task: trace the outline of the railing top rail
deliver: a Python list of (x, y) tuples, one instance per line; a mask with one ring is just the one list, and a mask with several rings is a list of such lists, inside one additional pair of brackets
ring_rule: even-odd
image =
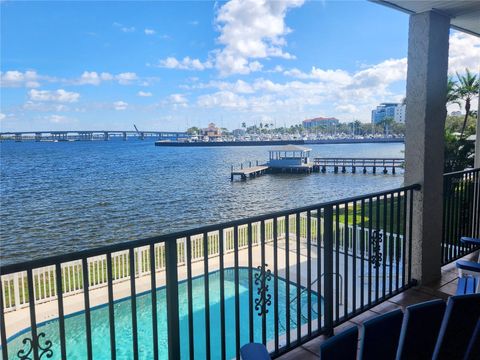
[(467, 169), (460, 171), (452, 172), (443, 174), (445, 175), (443, 176), (450, 176), (463, 174), (468, 173), (476, 172), (480, 172), (480, 168), (470, 168), (472, 169)]
[(161, 243), (199, 234), (216, 231), (256, 222), (303, 212), (315, 210), (335, 205), (372, 198), (393, 193), (411, 190), (420, 190), (421, 186), (419, 183), (411, 185), (363, 195), (340, 199), (302, 207), (274, 212), (267, 214), (245, 218), (223, 223), (214, 224), (167, 234), (115, 244), (53, 256), (17, 263), (0, 266), (0, 275), (4, 275), (27, 270), (76, 260), (120, 251), (139, 247), (149, 245), (153, 243)]
[(314, 157), (314, 160), (318, 159), (325, 160), (388, 160), (403, 161), (406, 159), (402, 158), (373, 158), (353, 157)]

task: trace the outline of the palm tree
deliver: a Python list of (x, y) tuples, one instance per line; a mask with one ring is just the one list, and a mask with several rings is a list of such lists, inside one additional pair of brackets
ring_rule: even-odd
[(468, 116), (470, 115), (471, 99), (479, 93), (480, 82), (476, 75), (472, 74), (467, 68), (466, 70), (466, 75), (461, 75), (457, 74), (458, 83), (456, 87), (456, 91), (459, 98), (465, 101), (465, 115), (460, 137), (462, 140), (464, 133), (467, 124)]
[(242, 122), (242, 128), (246, 128), (247, 127), (245, 122)]
[(447, 85), (446, 105), (451, 104), (456, 104), (460, 107), (462, 106), (461, 105), (459, 101), (459, 95), (457, 89), (457, 83), (450, 75), (447, 82)]

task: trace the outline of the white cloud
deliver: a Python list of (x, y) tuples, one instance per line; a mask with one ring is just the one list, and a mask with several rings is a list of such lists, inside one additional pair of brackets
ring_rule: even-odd
[(144, 28), (144, 33), (147, 35), (153, 35), (157, 32), (155, 30), (146, 28), (145, 30)]
[(187, 56), (182, 59), (184, 60), (178, 60), (174, 57), (169, 57), (165, 59), (159, 61), (158, 67), (173, 69), (192, 70), (196, 70), (200, 71), (205, 69), (212, 68), (212, 64), (209, 60), (202, 62), (198, 59), (193, 59)]
[(118, 82), (119, 84), (123, 85), (127, 85), (131, 83), (136, 80), (138, 80), (138, 75), (137, 77), (136, 73), (130, 72), (124, 72), (126, 73), (121, 73), (115, 76), (115, 78)]
[(47, 90), (39, 90), (31, 89), (28, 94), (31, 101), (46, 102), (51, 102), (70, 103), (78, 101), (80, 95), (79, 93), (66, 91), (63, 89), (53, 91)]
[(53, 114), (46, 117), (47, 120), (53, 123), (62, 123), (67, 122), (68, 118), (64, 116), (55, 114)]
[(248, 103), (245, 98), (234, 93), (230, 91), (220, 91), (215, 93), (200, 96), (197, 100), (197, 105), (201, 107), (210, 108), (219, 107), (240, 109), (248, 107)]
[(7, 116), (3, 113), (0, 113), (0, 121), (4, 120), (6, 117)]
[(192, 20), (194, 21), (190, 21), (189, 24), (193, 26), (197, 26), (199, 23), (199, 21), (197, 20)]
[(251, 72), (260, 70), (263, 66), (256, 60), (270, 57), (279, 57), (287, 59), (294, 59), (293, 55), (283, 50), (286, 44), (285, 35), (292, 31), (285, 25), (285, 17), (288, 10), (302, 5), (304, 1), (300, 0), (274, 1), (262, 0), (230, 0), (219, 9), (216, 20), (220, 34), (217, 40), (224, 48), (216, 52), (216, 66), (222, 75), (239, 74), (247, 74)]
[(33, 88), (41, 86), (39, 82), (41, 78), (36, 71), (32, 70), (28, 70), (24, 72), (14, 70), (12, 71), (0, 72), (0, 81), (1, 87), (22, 87)]
[(128, 85), (135, 81), (139, 79), (136, 73), (130, 72), (120, 73), (116, 75), (106, 72), (98, 73), (94, 71), (90, 72), (85, 70), (77, 81), (73, 82), (78, 85), (99, 85), (105, 81), (111, 81), (116, 80), (119, 84), (124, 85)]
[(480, 61), (480, 38), (460, 32), (455, 32), (450, 36), (449, 51), (449, 73), (455, 74), (455, 72), (464, 73), (466, 68), (470, 69), (474, 73), (478, 72)]
[(184, 95), (176, 93), (177, 94), (172, 94), (167, 98), (165, 103), (171, 105), (173, 105), (174, 108), (183, 107), (187, 107), (188, 105), (188, 101)]
[(131, 26), (133, 27), (123, 27), (121, 28), (122, 32), (129, 33), (133, 32), (135, 31), (135, 27)]
[(137, 94), (138, 96), (143, 97), (151, 97), (153, 94), (150, 92), (139, 91)]
[(117, 101), (113, 103), (113, 106), (115, 110), (120, 111), (126, 110), (129, 104), (123, 101)]
[(346, 85), (352, 81), (351, 76), (346, 71), (338, 69), (336, 70), (325, 70), (317, 68), (314, 65), (309, 73), (306, 73), (296, 68), (291, 69), (283, 72), (284, 75), (293, 77), (301, 79), (313, 79), (315, 80)]

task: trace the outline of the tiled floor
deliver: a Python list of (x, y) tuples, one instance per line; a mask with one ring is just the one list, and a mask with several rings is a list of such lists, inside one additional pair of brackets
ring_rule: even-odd
[[(399, 308), (403, 309), (409, 305), (439, 298), (446, 299), (451, 295), (455, 295), (458, 279), (458, 273), (454, 263), (452, 263), (442, 268), (441, 279), (433, 283), (423, 286), (419, 286), (410, 289), (380, 304), (375, 307), (340, 325), (333, 330), (335, 334), (353, 325), (361, 325), (365, 320), (383, 313)], [(325, 340), (325, 336), (320, 336), (280, 357), (281, 360), (301, 359), (302, 360), (319, 359), (319, 348), (321, 343)], [(478, 255), (474, 254), (467, 258), (471, 258)]]

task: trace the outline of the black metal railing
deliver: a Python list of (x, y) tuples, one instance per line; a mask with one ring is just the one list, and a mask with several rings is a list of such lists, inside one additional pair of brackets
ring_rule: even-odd
[(474, 251), (479, 248), (471, 245), (466, 245), (460, 242), (460, 238), (464, 236), (480, 238), (480, 168), (456, 172), (444, 174), (443, 220), (442, 257), (442, 264), (447, 264)]
[(382, 192), (314, 205), (191, 230), (1, 267), (0, 296), (0, 325), (3, 359), (40, 359), (52, 354), (54, 358), (66, 358), (73, 354), (82, 358), (191, 358), (239, 358), (239, 349), (245, 343), (255, 341), (265, 343), (274, 358), (320, 334), (332, 334), (334, 327), (415, 284), (411, 270), (412, 234), (412, 202), (419, 184)]

